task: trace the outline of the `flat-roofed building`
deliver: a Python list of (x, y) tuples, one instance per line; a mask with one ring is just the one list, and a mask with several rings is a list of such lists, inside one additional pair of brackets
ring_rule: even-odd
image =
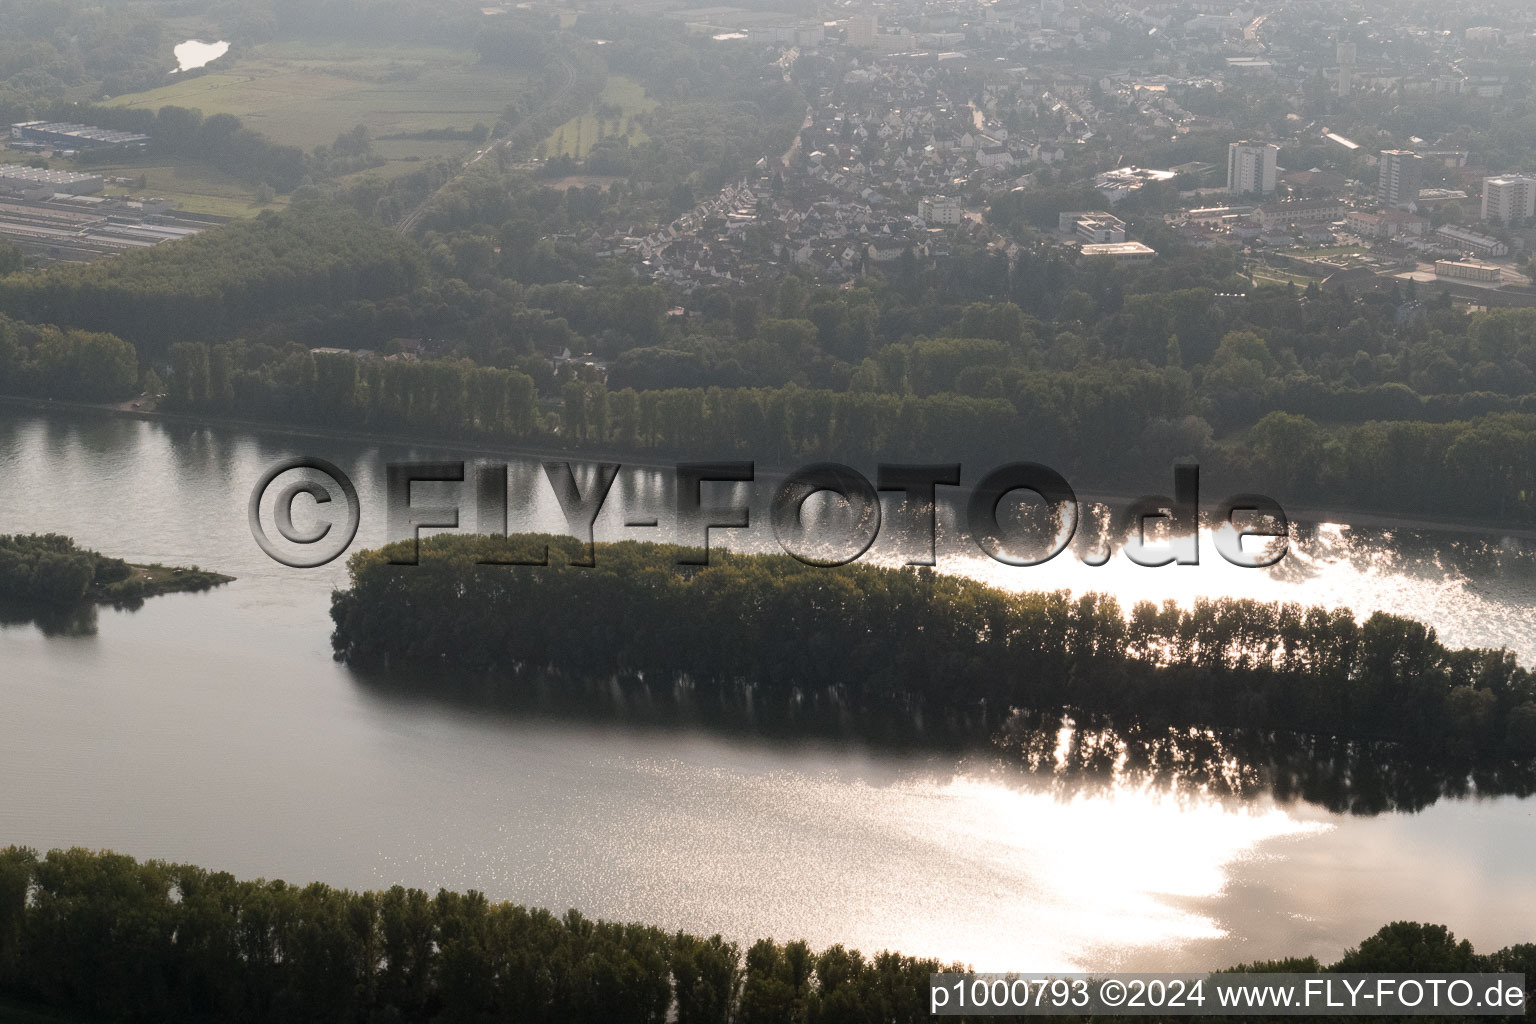
[(848, 47), (866, 49), (874, 47), (878, 33), (878, 16), (873, 13), (858, 13), (848, 19), (846, 31), (846, 40)]
[(1122, 219), (1103, 211), (1075, 211), (1060, 213), (1058, 221), (1058, 231), (1063, 234), (1072, 234), (1085, 243), (1098, 244), (1124, 242), (1126, 238), (1126, 224)]
[(1380, 152), (1379, 175), (1377, 194), (1378, 203), (1383, 206), (1405, 207), (1416, 203), (1423, 178), (1423, 159), (1416, 153), (1409, 150), (1387, 150)]
[(1131, 263), (1147, 261), (1156, 257), (1156, 251), (1140, 242), (1128, 241), (1119, 243), (1086, 244), (1081, 246), (1079, 251), (1083, 258), (1110, 259), (1117, 263)]
[(1270, 143), (1234, 142), (1229, 145), (1227, 192), (1234, 195), (1255, 194), (1268, 195), (1276, 190), (1277, 161), (1279, 147)]
[(144, 148), (151, 139), (146, 135), (75, 123), (34, 121), (12, 124), (10, 130), (11, 140), (38, 146), (50, 146), (57, 149), (86, 150), (122, 148)]
[(1172, 181), (1176, 176), (1173, 171), (1143, 168), (1134, 166), (1127, 166), (1098, 174), (1094, 180), (1094, 187), (1109, 204), (1113, 206), (1142, 190), (1150, 183)]
[(74, 195), (83, 195), (99, 193), (104, 189), (104, 178), (100, 175), (31, 167), (17, 164), (0, 164), (0, 189), (12, 188), (29, 191), (46, 189), (53, 192)]
[(958, 225), (963, 218), (963, 207), (959, 201), (945, 196), (933, 196), (920, 199), (918, 210), (919, 216), (927, 225)]
[(1536, 216), (1536, 178), (1519, 175), (1503, 175), (1485, 178), (1483, 182), (1482, 217), (1483, 221), (1507, 224)]
[(1461, 261), (1439, 260), (1434, 265), (1436, 276), (1468, 280), (1481, 283), (1499, 283), (1502, 279), (1502, 271), (1500, 266), (1473, 261)]

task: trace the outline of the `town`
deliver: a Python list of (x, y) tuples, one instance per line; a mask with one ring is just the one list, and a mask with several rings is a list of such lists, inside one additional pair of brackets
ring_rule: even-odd
[[(1155, 237), (1170, 231), (1195, 246), (1232, 246), (1254, 283), (1330, 284), (1368, 290), (1432, 283), (1478, 305), (1536, 305), (1527, 258), (1536, 236), (1536, 166), (1453, 115), (1527, 89), (1536, 21), (1529, 10), (1493, 4), (1459, 10), (1460, 30), (1439, 29), (1442, 11), (1420, 4), (1425, 28), (1409, 20), (1386, 30), (1369, 19), (1370, 4), (1343, 10), (1298, 3), (1234, 9), (1205, 2), (1139, 6), (1045, 1), (1038, 3), (886, 4), (830, 11), (804, 19), (727, 7), (662, 11), (746, 57), (774, 56), (813, 101), (795, 145), (664, 224), (623, 224), (585, 241), (596, 256), (628, 255), (642, 275), (683, 290), (754, 280), (800, 266), (829, 282), (849, 282), (874, 267), (942, 262), (958, 238), (1016, 256), (1022, 246), (1055, 246), (1075, 259), (1132, 262), (1156, 258)], [(1070, 192), (1081, 202), (1027, 222), (1008, 224), (995, 213), (1007, 200)]]

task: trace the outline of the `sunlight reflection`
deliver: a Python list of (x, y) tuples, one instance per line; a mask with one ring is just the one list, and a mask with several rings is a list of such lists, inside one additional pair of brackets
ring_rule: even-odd
[(942, 950), (986, 970), (1021, 966), (1025, 935), (1050, 936), (1068, 959), (1043, 966), (1030, 959), (1029, 968), (1083, 969), (1082, 955), (1102, 947), (1165, 947), (1224, 934), (1212, 917), (1181, 907), (1183, 901), (1221, 896), (1233, 863), (1254, 855), (1265, 840), (1326, 832), (1332, 825), (1297, 820), (1267, 801), (1234, 808), (1203, 800), (1181, 800), (1143, 789), (1118, 786), (1102, 794), (1064, 799), (970, 776), (931, 786), (924, 795), (933, 812), (919, 822), (927, 839), (961, 855), (979, 877), (1003, 881), (989, 925), (951, 921), (928, 934), (921, 927), (907, 939), (907, 948)]

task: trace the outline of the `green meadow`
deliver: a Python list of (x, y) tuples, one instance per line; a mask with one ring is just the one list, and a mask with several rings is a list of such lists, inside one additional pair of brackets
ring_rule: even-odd
[(446, 129), (466, 131), (478, 124), (492, 127), (525, 86), (526, 77), (506, 69), (481, 67), (472, 51), (447, 48), (283, 41), (253, 47), (213, 63), (207, 73), (149, 91), (115, 97), (111, 105), (154, 109), (167, 105), (201, 109), (204, 115), (230, 113), (275, 141), (308, 149), (333, 142), (338, 135), (361, 123), (371, 131), (377, 152), (389, 162), (379, 170), (386, 174), (404, 173), (422, 160), (465, 152), (471, 144), (464, 139), (427, 139), (423, 133)]
[[(645, 142), (647, 135), (634, 118), (654, 109), (658, 104), (646, 96), (642, 86), (631, 78), (610, 75), (597, 103), (592, 109), (557, 128), (536, 150), (536, 155), (542, 157), (570, 156), (582, 160), (599, 140), (617, 136), (626, 138), (632, 146)], [(605, 107), (618, 111), (618, 116), (599, 116)]]

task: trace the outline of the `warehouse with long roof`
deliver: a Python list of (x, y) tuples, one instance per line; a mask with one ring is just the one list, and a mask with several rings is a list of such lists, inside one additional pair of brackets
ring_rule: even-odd
[(144, 148), (150, 140), (146, 135), (75, 123), (34, 121), (11, 124), (10, 137), (13, 143), (42, 147), (76, 150), (92, 150), (118, 148)]

